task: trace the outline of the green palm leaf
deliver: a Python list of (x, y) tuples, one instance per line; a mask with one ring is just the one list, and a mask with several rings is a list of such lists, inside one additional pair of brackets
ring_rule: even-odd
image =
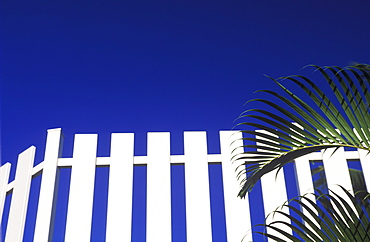
[[(318, 242), (335, 241), (350, 242), (354, 241), (369, 242), (370, 240), (369, 212), (370, 197), (360, 200), (341, 187), (349, 199), (344, 199), (334, 192), (330, 190), (330, 194), (313, 194), (315, 198), (312, 200), (306, 195), (292, 199), (282, 206), (290, 209), (297, 215), (293, 216), (278, 209), (272, 213), (278, 213), (286, 217), (295, 223), (294, 225), (283, 221), (276, 221), (269, 224), (259, 224), (255, 226), (258, 227), (270, 228), (269, 232), (265, 230), (265, 232), (255, 232), (267, 237), (272, 238), (278, 241), (307, 241)], [(282, 225), (288, 227), (293, 231), (297, 233), (301, 238), (295, 237), (281, 229)], [(310, 218), (300, 210), (296, 208), (295, 203), (306, 209), (311, 216)], [(323, 201), (321, 200), (330, 201), (331, 206), (327, 204), (321, 207), (316, 204), (316, 201)], [(296, 218), (301, 218), (302, 222)]]
[[(257, 91), (263, 95), (268, 95), (264, 98), (251, 99), (248, 103), (258, 103), (266, 105), (267, 109), (249, 109), (241, 114), (237, 120), (244, 120), (236, 126), (243, 126), (242, 132), (249, 137), (242, 138), (249, 143), (245, 146), (249, 151), (234, 154), (233, 161), (242, 161), (242, 166), (247, 167), (238, 174), (242, 187), (238, 195), (243, 198), (263, 175), (274, 170), (280, 169), (286, 164), (301, 156), (314, 152), (330, 148), (351, 147), (370, 151), (370, 93), (370, 66), (365, 64), (358, 64), (344, 68), (335, 67), (325, 67), (311, 66), (322, 75), (325, 81), (317, 85), (307, 77), (301, 76), (292, 76), (276, 79), (271, 78), (281, 89), (284, 95), (268, 90)], [(292, 90), (296, 90), (301, 89), (303, 95), (298, 96)], [(288, 85), (296, 85), (294, 89)], [(325, 91), (325, 84), (328, 91)]]

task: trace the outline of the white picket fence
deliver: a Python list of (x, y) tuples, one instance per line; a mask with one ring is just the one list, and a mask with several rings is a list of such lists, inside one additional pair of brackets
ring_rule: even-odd
[[(184, 132), (184, 155), (170, 155), (170, 133), (164, 132), (148, 133), (147, 156), (134, 156), (134, 133), (113, 133), (111, 137), (111, 146), (110, 157), (97, 157), (97, 134), (75, 134), (73, 158), (62, 158), (63, 135), (61, 129), (52, 129), (48, 131), (44, 160), (34, 167), (35, 147), (32, 146), (19, 155), (14, 181), (8, 183), (11, 165), (7, 163), (0, 167), (0, 217), (2, 219), (6, 195), (12, 191), (12, 195), (5, 237), (6, 242), (23, 241), (28, 202), (32, 177), (42, 172), (39, 200), (33, 242), (52, 241), (58, 186), (58, 167), (72, 167), (68, 203), (67, 218), (65, 232), (65, 241), (90, 241), (94, 195), (95, 170), (97, 166), (109, 166), (109, 180), (105, 240), (110, 241), (131, 241), (132, 218), (133, 170), (135, 164), (147, 165), (146, 241), (171, 241), (171, 164), (184, 164), (185, 174), (186, 236), (189, 242), (212, 241), (212, 232), (208, 164), (213, 162), (221, 163), (224, 197), (227, 241), (252, 241), (250, 209), (248, 197), (240, 200), (237, 196), (240, 187), (236, 177), (235, 170), (238, 164), (230, 162), (230, 154), (233, 149), (242, 145), (242, 141), (231, 142), (242, 138), (241, 133), (234, 131), (220, 131), (220, 140), (221, 154), (208, 154), (207, 147), (206, 132)], [(295, 165), (298, 190), (301, 195), (313, 190), (313, 186), (309, 160), (322, 160), (325, 168), (326, 178), (330, 189), (337, 191), (335, 184), (339, 184), (350, 190), (352, 189), (350, 176), (348, 171), (347, 160), (360, 159), (367, 187), (370, 187), (370, 156), (366, 156), (366, 152), (338, 150), (333, 156), (330, 152), (319, 152), (297, 159)], [(261, 179), (265, 214), (268, 214), (287, 200), (286, 183), (283, 171), (276, 174), (268, 174)], [(277, 216), (272, 219), (282, 219)]]

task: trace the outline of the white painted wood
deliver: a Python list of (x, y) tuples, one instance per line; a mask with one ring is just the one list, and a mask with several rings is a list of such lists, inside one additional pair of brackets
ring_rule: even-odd
[(42, 162), (38, 164), (34, 167), (33, 166), (32, 172), (32, 176), (35, 176), (37, 173), (42, 172), (42, 171), (44, 167), (44, 163)]
[[(298, 195), (302, 196), (307, 194), (308, 193), (313, 193), (314, 191), (314, 187), (312, 179), (311, 169), (310, 164), (310, 160), (313, 160), (312, 157), (314, 153), (312, 153), (307, 155), (299, 157), (300, 158), (295, 159), (294, 165), (295, 167), (295, 172), (298, 191)], [(297, 123), (292, 123), (296, 126), (303, 130), (304, 128)], [(308, 195), (308, 196), (311, 200), (315, 200), (313, 195)], [(305, 141), (299, 139), (300, 141), (304, 143)], [(298, 139), (298, 136), (294, 138)], [(321, 154), (317, 152), (316, 152), (316, 154)]]
[(6, 188), (7, 193), (8, 192), (12, 190), (14, 187), (14, 183), (15, 185), (14, 179), (12, 182), (8, 183), (7, 187)]
[(361, 164), (362, 169), (365, 181), (366, 186), (368, 193), (370, 190), (370, 154), (369, 152), (365, 150), (359, 149), (358, 152), (359, 157)]
[(171, 235), (171, 178), (170, 155), (170, 133), (166, 133), (148, 133), (147, 170), (147, 221), (146, 241), (151, 242), (163, 241), (164, 242), (172, 240)]
[(137, 165), (146, 165), (147, 163), (147, 156), (135, 156), (134, 159), (134, 164)]
[[(304, 196), (308, 198), (312, 201), (316, 201), (314, 193), (314, 187), (312, 177), (310, 164), (310, 160), (314, 160), (315, 152), (298, 158), (294, 160), (295, 174), (295, 178), (297, 186), (298, 194), (300, 196)], [(301, 207), (302, 212), (317, 226), (319, 226), (309, 212), (305, 208)], [(305, 204), (314, 211), (315, 211), (314, 207), (310, 204), (306, 202)], [(304, 128), (297, 123), (292, 123), (303, 130)], [(321, 154), (317, 151), (316, 154), (320, 155), (317, 159), (321, 159)], [(305, 142), (297, 137), (294, 137), (304, 143)], [(303, 221), (308, 228), (310, 225)]]
[(73, 162), (73, 158), (59, 158), (58, 161), (58, 167), (72, 167)]
[[(185, 156), (183, 155), (171, 155), (170, 158), (170, 163), (173, 164), (184, 164), (185, 162)], [(220, 163), (222, 160), (221, 154), (209, 154), (207, 155), (208, 163)], [(110, 157), (97, 157), (97, 160), (96, 165), (99, 166), (106, 166), (110, 165), (110, 161), (111, 161)], [(147, 156), (135, 156), (134, 159), (134, 165), (146, 165), (147, 163)], [(72, 166), (72, 159), (70, 158), (60, 158), (58, 164), (58, 166), (69, 167), (67, 166)]]
[(208, 163), (220, 163), (223, 159), (222, 155), (218, 154), (208, 154), (207, 157)]
[[(54, 205), (57, 192), (57, 166), (72, 166), (72, 171), (65, 241), (90, 241), (94, 185), (96, 165), (110, 165), (106, 241), (131, 241), (133, 164), (147, 164), (148, 185), (147, 204), (147, 241), (171, 241), (171, 184), (170, 163), (185, 163), (186, 217), (188, 241), (212, 241), (212, 235), (208, 167), (210, 162), (222, 162), (227, 237), (230, 242), (239, 241), (246, 235), (245, 242), (253, 239), (247, 231), (251, 228), (248, 197), (244, 201), (237, 197), (240, 187), (236, 177), (235, 169), (238, 164), (230, 163), (230, 153), (232, 149), (242, 144), (241, 140), (230, 145), (231, 141), (242, 137), (240, 132), (229, 138), (235, 131), (220, 131), (221, 154), (207, 154), (206, 132), (184, 132), (185, 155), (170, 155), (170, 133), (148, 133), (148, 156), (134, 156), (134, 134), (112, 134), (111, 156), (96, 158), (97, 135), (76, 135), (73, 158), (60, 158), (62, 137), (60, 129), (48, 130), (44, 161), (33, 168), (35, 147), (31, 147), (19, 155), (15, 181), (8, 183), (10, 168), (10, 163), (0, 166), (0, 219), (3, 212), (6, 192), (13, 190), (5, 242), (22, 241), (23, 237), (32, 174), (43, 171), (34, 241), (50, 241), (52, 236)], [(332, 154), (332, 149), (322, 153), (316, 152), (297, 159), (295, 163), (299, 193), (303, 195), (313, 189), (309, 160), (323, 160), (329, 188), (340, 194), (341, 190), (334, 184), (339, 184), (352, 191), (352, 187), (346, 159), (360, 159), (367, 187), (370, 188), (370, 156), (363, 150), (346, 152), (341, 149)], [(286, 186), (282, 169), (276, 179), (274, 172), (262, 177), (262, 191), (266, 215), (287, 201)], [(285, 219), (276, 215), (272, 221), (271, 217), (267, 222)]]
[(240, 183), (237, 179), (237, 170), (244, 169), (244, 165), (238, 168), (238, 166), (244, 162), (231, 162), (231, 153), (236, 154), (244, 152), (242, 146), (243, 144), (241, 132), (229, 131), (220, 131), (220, 139), (222, 159), (222, 164), (223, 186), (224, 192), (225, 214), (226, 223), (227, 241), (232, 242), (240, 242), (244, 237), (244, 241), (252, 241), (252, 230), (249, 206), (249, 200), (248, 195), (243, 199), (236, 197), (241, 188)]
[(344, 152), (345, 156), (345, 159), (349, 160), (353, 159), (351, 160), (356, 159), (360, 159), (360, 156), (358, 151), (357, 150), (355, 151), (346, 151)]
[(43, 169), (42, 180), (40, 188), (40, 192), (36, 223), (35, 228), (34, 241), (51, 241), (53, 234), (53, 224), (55, 216), (55, 207), (57, 198), (58, 188), (58, 170), (57, 166), (58, 160), (62, 153), (63, 135), (60, 128), (56, 129), (49, 129), (46, 144), (45, 155), (43, 163)]
[(82, 241), (90, 241), (92, 216), (94, 188), (96, 154), (97, 148), (97, 134), (76, 134), (75, 136), (73, 156), (73, 162), (71, 174), (71, 179), (68, 208), (66, 227), (65, 241), (69, 242)]
[[(290, 220), (284, 216), (276, 213), (272, 215), (272, 212), (278, 209), (289, 214), (289, 210), (285, 207), (282, 209), (279, 208), (288, 200), (287, 196), (285, 180), (283, 169), (281, 169), (277, 174), (276, 170), (269, 173), (265, 175), (261, 178), (261, 183), (262, 191), (264, 206), (265, 216), (267, 216), (266, 223), (270, 223), (276, 221), (284, 221), (290, 224)], [(291, 229), (284, 226), (280, 228), (289, 233), (292, 233)], [(270, 231), (273, 235), (276, 232), (272, 230)]]
[(110, 158), (109, 183), (108, 194), (107, 217), (106, 240), (107, 242), (124, 241), (131, 241), (132, 204), (133, 184), (133, 167), (134, 145), (134, 133), (114, 133), (111, 137), (111, 151)]
[[(110, 166), (111, 162), (111, 157), (97, 157), (96, 160), (96, 166)], [(114, 135), (113, 133), (112, 136)]]
[(196, 242), (200, 241), (204, 242), (208, 242), (212, 241), (211, 215), (210, 208), (209, 176), (208, 173), (207, 150), (206, 132), (185, 132), (184, 135), (185, 170), (185, 180), (186, 202), (186, 215), (187, 237), (187, 242)]
[[(350, 190), (353, 195), (353, 190), (349, 172), (348, 167), (347, 161), (345, 158), (345, 153), (344, 148), (339, 148), (334, 152), (335, 148), (331, 148), (322, 152), (323, 163), (325, 171), (326, 178), (328, 186), (328, 188), (342, 197), (346, 199), (347, 197), (340, 187), (338, 185), (343, 186), (346, 190)], [(350, 204), (352, 203), (348, 200)]]
[[(312, 155), (313, 154), (309, 154), (304, 156), (303, 156), (296, 159), (294, 163), (295, 167), (296, 176), (295, 178), (297, 182), (298, 188), (298, 195), (300, 196), (304, 196), (308, 198), (312, 201), (316, 201), (316, 199), (313, 193), (314, 193), (314, 186), (311, 171), (310, 162)], [(313, 222), (318, 226), (319, 226), (311, 215), (307, 210), (302, 207), (302, 211), (308, 218), (312, 218), (309, 220)], [(305, 204), (309, 207), (314, 211), (316, 211), (315, 210), (312, 205), (306, 202)], [(309, 226), (309, 224), (305, 222), (305, 226)]]
[[(352, 203), (351, 201), (345, 193), (338, 185), (340, 185), (350, 192), (352, 195), (354, 194), (350, 177), (350, 173), (349, 173), (347, 161), (345, 158), (345, 153), (344, 148), (341, 147), (335, 151), (335, 148), (331, 148), (326, 150), (322, 152), (323, 162), (328, 187), (331, 191), (329, 193), (335, 192), (339, 196), (343, 198), (352, 208), (355, 212), (357, 210), (351, 205)], [(334, 209), (336, 206), (332, 202)]]
[[(289, 209), (285, 207), (281, 208), (282, 205), (288, 200), (285, 179), (283, 168), (279, 171), (275, 170), (270, 172), (261, 177), (261, 184), (262, 192), (264, 207), (265, 216), (267, 216), (266, 221), (267, 225), (268, 224), (275, 221), (284, 221), (290, 224), (290, 220), (284, 216), (278, 213), (272, 214), (275, 210), (279, 209), (279, 210), (289, 214)], [(292, 230), (285, 226), (280, 224), (278, 227), (288, 233), (292, 234)], [(278, 235), (278, 233), (272, 229), (268, 229), (268, 232), (274, 235)], [(259, 131), (262, 132), (269, 133), (266, 131)], [(261, 137), (257, 137), (261, 139), (266, 139)], [(273, 241), (270, 238), (269, 241)]]
[(2, 228), (1, 224), (2, 220), (2, 218), (5, 202), (7, 190), (7, 188), (9, 177), (11, 165), (10, 163), (6, 163), (0, 167), (0, 228)]
[(9, 217), (5, 239), (5, 242), (21, 242), (23, 239), (24, 229), (27, 211), (28, 202), (31, 182), (32, 174), (32, 169), (34, 161), (36, 147), (32, 146), (18, 156), (17, 168), (15, 178), (15, 182), (13, 190), (12, 200), (10, 206)]
[(304, 195), (308, 193), (313, 193), (314, 191), (314, 186), (313, 184), (311, 171), (310, 164), (310, 155), (306, 155), (298, 158), (294, 162), (296, 174), (296, 179), (298, 187), (298, 191), (299, 195)]
[(184, 164), (185, 162), (185, 156), (183, 155), (171, 155), (170, 160), (171, 158), (171, 164)]

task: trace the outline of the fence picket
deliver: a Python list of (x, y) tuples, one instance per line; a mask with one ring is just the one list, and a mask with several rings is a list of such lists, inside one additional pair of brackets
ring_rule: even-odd
[(55, 214), (56, 195), (58, 191), (58, 180), (57, 182), (58, 174), (58, 158), (60, 158), (62, 153), (63, 135), (60, 128), (56, 129), (52, 129), (48, 130), (48, 134), (47, 139), (45, 152), (42, 181), (40, 189), (39, 203), (38, 206), (43, 209), (38, 209), (37, 213), (35, 231), (34, 237), (34, 241), (38, 241), (42, 242), (51, 241), (53, 234), (53, 225)]
[(149, 242), (153, 241), (154, 242), (158, 241), (169, 242), (172, 240), (171, 235), (171, 178), (170, 155), (170, 133), (166, 133), (148, 133), (147, 172), (147, 236), (146, 240)]
[[(147, 165), (147, 220), (146, 230), (147, 241), (172, 241), (171, 186), (171, 163), (183, 163), (185, 171), (185, 195), (186, 231), (187, 241), (212, 241), (212, 228), (208, 163), (221, 162), (224, 196), (227, 241), (232, 242), (240, 241), (245, 235), (244, 241), (252, 241), (250, 208), (248, 197), (240, 199), (236, 196), (241, 186), (236, 179), (236, 170), (239, 163), (230, 163), (231, 151), (237, 147), (237, 154), (243, 151), (242, 133), (235, 131), (220, 131), (221, 154), (208, 154), (206, 132), (184, 132), (184, 155), (170, 155), (170, 133), (164, 132), (148, 133), (148, 156), (134, 156), (134, 133), (112, 133), (110, 157), (96, 157), (97, 149), (97, 134), (79, 134), (75, 136), (73, 158), (61, 158), (61, 153), (63, 137), (61, 129), (52, 129), (48, 131), (44, 161), (33, 168), (35, 149), (33, 146), (19, 154), (15, 180), (9, 183), (10, 163), (0, 166), (0, 220), (3, 215), (5, 197), (10, 189), (13, 193), (10, 205), (5, 242), (22, 242), (26, 218), (31, 180), (33, 175), (41, 171), (43, 172), (35, 230), (34, 241), (51, 241), (53, 234), (53, 221), (58, 191), (58, 167), (72, 166), (69, 200), (67, 214), (65, 241), (90, 241), (95, 181), (95, 171), (97, 166), (110, 166), (108, 190), (106, 236), (106, 241), (131, 241), (132, 223), (133, 165)], [(313, 190), (313, 185), (309, 161), (323, 159), (328, 187), (336, 192), (342, 193), (335, 184), (339, 184), (352, 191), (352, 185), (348, 169), (347, 160), (360, 159), (367, 187), (370, 187), (370, 158), (366, 151), (346, 151), (339, 149), (333, 155), (331, 151), (313, 153), (295, 160), (296, 179), (300, 196)], [(263, 203), (266, 215), (273, 211), (287, 200), (286, 184), (283, 171), (273, 172), (262, 177), (261, 183), (262, 187)], [(285, 217), (275, 216), (266, 222), (281, 220), (290, 223)], [(291, 229), (281, 228), (290, 233)]]
[[(283, 221), (287, 223), (291, 223), (289, 219), (281, 214), (276, 213), (272, 215), (272, 213), (279, 208), (279, 210), (289, 214), (289, 209), (286, 207), (280, 208), (288, 199), (286, 187), (285, 176), (283, 171), (284, 167), (280, 170), (275, 170), (270, 172), (261, 177), (261, 182), (262, 194), (264, 206), (265, 216), (267, 216), (266, 221), (267, 224), (271, 223), (275, 221)], [(292, 235), (292, 230), (286, 226), (279, 224), (276, 226), (288, 233)], [(267, 228), (268, 232), (272, 234), (277, 235), (278, 233), (274, 230)], [(266, 131), (262, 131), (260, 132), (269, 133)], [(262, 136), (257, 138), (264, 139)], [(272, 241), (272, 238), (267, 240)]]
[(186, 202), (186, 217), (187, 241), (194, 242), (202, 241), (207, 242), (212, 241), (212, 232), (211, 223), (210, 204), (209, 181), (208, 169), (206, 132), (185, 132), (184, 135), (185, 170), (185, 180)]
[[(236, 177), (236, 173), (239, 163), (230, 163), (232, 150), (236, 148), (238, 149), (234, 153), (240, 153), (244, 150), (241, 146), (243, 145), (242, 137), (242, 133), (233, 131), (220, 131), (220, 136), (222, 160), (223, 183), (225, 207), (225, 213), (227, 236), (227, 240), (233, 242), (240, 241), (245, 235), (245, 241), (252, 241), (250, 209), (248, 196), (241, 200), (237, 195), (241, 187)], [(231, 146), (232, 140), (237, 140)]]
[(343, 147), (337, 149), (333, 148), (328, 149), (322, 152), (322, 156), (328, 188), (339, 195), (344, 198), (351, 204), (350, 200), (347, 197), (343, 191), (337, 186), (339, 185), (343, 186), (346, 190), (350, 190), (353, 195), (353, 190), (350, 176), (348, 168), (347, 160), (345, 158), (345, 152)]
[(368, 151), (364, 150), (358, 150), (359, 157), (361, 164), (362, 169), (365, 181), (366, 187), (369, 192), (370, 188), (370, 156)]
[(109, 182), (108, 195), (107, 216), (106, 241), (116, 242), (118, 237), (122, 241), (131, 241), (132, 202), (133, 171), (134, 149), (134, 133), (123, 134), (119, 133), (113, 133), (111, 139), (111, 148), (110, 161)]
[(94, 191), (94, 184), (96, 164), (97, 140), (97, 134), (76, 134), (74, 143), (73, 160), (71, 175), (71, 179), (68, 208), (66, 227), (65, 241), (90, 241), (92, 215)]
[(10, 163), (7, 163), (0, 167), (0, 228), (2, 228), (1, 221), (2, 223), (2, 217), (4, 209), (5, 201), (7, 190), (7, 188), (9, 177), (11, 165)]
[(9, 218), (5, 238), (5, 242), (21, 242), (23, 239), (28, 203), (32, 174), (32, 170), (34, 161), (36, 147), (32, 146), (26, 150), (19, 155), (18, 158), (17, 168), (15, 178), (11, 206), (10, 204)]

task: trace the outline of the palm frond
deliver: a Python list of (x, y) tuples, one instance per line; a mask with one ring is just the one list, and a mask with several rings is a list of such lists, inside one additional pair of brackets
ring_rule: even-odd
[[(325, 82), (318, 85), (306, 77), (297, 75), (276, 79), (270, 78), (282, 89), (282, 94), (269, 90), (261, 90), (257, 92), (267, 97), (252, 99), (248, 103), (265, 105), (266, 109), (249, 109), (241, 114), (237, 120), (244, 120), (237, 124), (242, 130), (245, 135), (253, 135), (243, 139), (248, 143), (244, 146), (250, 150), (240, 154), (234, 154), (233, 160), (242, 161), (242, 166), (247, 166), (240, 175), (242, 187), (239, 196), (243, 198), (263, 175), (274, 170), (279, 169), (289, 162), (301, 156), (314, 152), (330, 148), (347, 147), (370, 150), (370, 93), (370, 66), (365, 64), (358, 64), (344, 68), (336, 67), (337, 66), (327, 67), (311, 66), (325, 79), (328, 92), (324, 87)], [(298, 88), (303, 94), (299, 96), (293, 92)], [(295, 89), (287, 86), (292, 84), (296, 85)]]
[[(370, 197), (360, 200), (357, 199), (341, 186), (341, 188), (350, 199), (345, 199), (334, 192), (319, 194), (314, 194), (314, 201), (309, 198), (308, 194), (292, 199), (282, 207), (287, 207), (293, 211), (296, 215), (291, 215), (280, 210), (277, 210), (272, 213), (278, 213), (286, 217), (295, 224), (291, 224), (283, 221), (275, 221), (269, 224), (260, 224), (255, 227), (262, 227), (271, 229), (264, 232), (256, 232), (264, 236), (282, 241), (308, 241), (316, 242), (327, 241), (359, 241), (370, 242), (369, 209)], [(293, 231), (302, 238), (295, 237), (281, 229), (282, 225), (288, 227)], [(315, 203), (322, 201), (322, 200), (329, 201), (330, 206), (319, 206)], [(300, 210), (296, 208), (295, 203), (306, 209), (311, 218)], [(301, 218), (302, 221), (298, 220), (297, 217)]]

